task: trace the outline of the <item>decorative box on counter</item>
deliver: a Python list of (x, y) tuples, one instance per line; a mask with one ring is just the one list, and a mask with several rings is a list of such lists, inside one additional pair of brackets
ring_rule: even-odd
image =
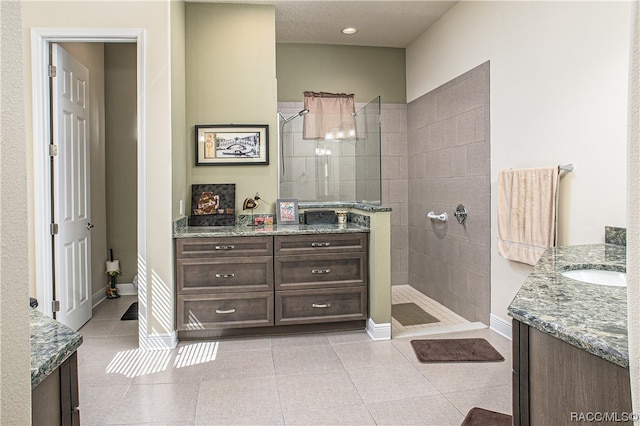
[(331, 210), (309, 210), (304, 212), (304, 223), (309, 225), (326, 224), (334, 224), (336, 221), (336, 215), (335, 211)]
[(193, 184), (192, 189), (191, 214), (189, 217), (189, 226), (235, 226), (236, 221), (235, 208), (235, 184)]

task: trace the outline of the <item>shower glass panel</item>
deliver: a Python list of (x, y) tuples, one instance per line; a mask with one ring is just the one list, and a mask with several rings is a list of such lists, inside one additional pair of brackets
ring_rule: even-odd
[(296, 116), (300, 110), (299, 106), (280, 106), (279, 145), (279, 198), (295, 198), (302, 202), (366, 202), (380, 205), (381, 196), (380, 165), (380, 98), (378, 97), (356, 112), (356, 138), (309, 140), (303, 140), (303, 115)]

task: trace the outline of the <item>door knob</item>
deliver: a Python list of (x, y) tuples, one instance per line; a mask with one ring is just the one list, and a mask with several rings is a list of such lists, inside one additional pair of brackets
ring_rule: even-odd
[(87, 225), (87, 230), (91, 230), (94, 226), (93, 224), (89, 223)]

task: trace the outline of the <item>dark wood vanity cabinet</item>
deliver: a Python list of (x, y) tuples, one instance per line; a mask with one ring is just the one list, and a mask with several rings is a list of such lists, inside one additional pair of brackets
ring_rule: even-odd
[(55, 425), (70, 426), (80, 425), (79, 397), (78, 384), (77, 352), (73, 352), (73, 354), (43, 380), (42, 382), (32, 389), (32, 426), (44, 425), (49, 426)]
[[(176, 239), (176, 327), (181, 337), (201, 337), (261, 333), (299, 330), (298, 328), (285, 326), (319, 326), (323, 324), (364, 322), (368, 315), (368, 233), (347, 233), (343, 234), (284, 235), (272, 236), (243, 236), (223, 238), (192, 238)], [(206, 330), (219, 330), (212, 334)]]
[(260, 327), (273, 325), (274, 300), (273, 287), (273, 239), (269, 235), (260, 237), (204, 238), (176, 239), (177, 330), (195, 330), (225, 328)]
[(275, 236), (275, 293), (276, 297), (275, 314), (276, 325), (339, 321), (362, 320), (367, 318), (368, 263), (367, 234), (327, 234)]
[(618, 365), (585, 351), (514, 319), (512, 324), (513, 360), (513, 425), (518, 426), (541, 425), (570, 425), (592, 423), (600, 425), (632, 424), (623, 417), (632, 413), (629, 369)]

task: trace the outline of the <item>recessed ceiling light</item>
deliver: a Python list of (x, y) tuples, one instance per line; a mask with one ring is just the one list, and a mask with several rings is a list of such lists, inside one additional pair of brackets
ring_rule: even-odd
[(357, 28), (349, 27), (347, 28), (343, 28), (341, 32), (346, 35), (350, 35), (354, 34), (358, 31)]

